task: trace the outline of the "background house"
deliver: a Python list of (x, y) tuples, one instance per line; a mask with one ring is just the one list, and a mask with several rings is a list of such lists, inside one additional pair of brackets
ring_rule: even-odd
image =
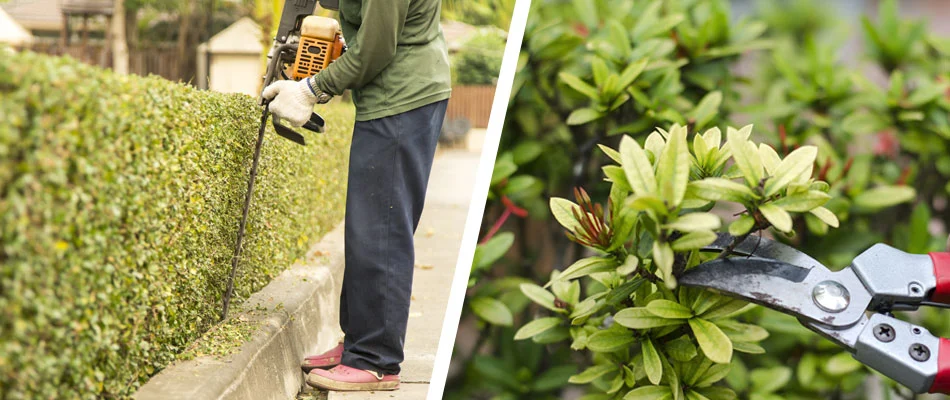
[(197, 52), (197, 84), (199, 88), (229, 93), (242, 93), (254, 96), (258, 95), (260, 91), (261, 79), (264, 73), (264, 68), (262, 56), (267, 50), (263, 48), (260, 38), (262, 28), (250, 18), (244, 17), (214, 36), (209, 41), (199, 45)]
[(33, 39), (32, 34), (19, 24), (2, 9), (0, 9), (0, 43), (5, 43), (11, 45), (16, 48), (22, 48), (27, 47), (32, 43)]

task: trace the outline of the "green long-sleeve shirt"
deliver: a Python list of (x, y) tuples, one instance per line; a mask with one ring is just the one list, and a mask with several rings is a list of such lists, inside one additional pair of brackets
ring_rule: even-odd
[(347, 52), (315, 76), (315, 84), (324, 92), (340, 96), (345, 89), (351, 89), (356, 107), (356, 121), (365, 121), (394, 115), (449, 98), (451, 90), (451, 81), (446, 44), (440, 25), (441, 0), (339, 0), (341, 27), (348, 46)]

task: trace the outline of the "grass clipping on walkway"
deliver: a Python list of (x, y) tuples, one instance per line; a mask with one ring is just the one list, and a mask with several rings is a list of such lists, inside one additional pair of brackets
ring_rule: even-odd
[[(121, 76), (67, 59), (24, 53), (0, 56), (0, 393), (5, 398), (103, 397), (126, 397), (216, 323), (229, 268), (261, 111), (252, 97), (201, 91), (156, 77)], [(244, 299), (305, 253), (306, 248), (342, 219), (347, 158), (353, 115), (350, 105), (321, 107), (329, 129), (324, 135), (305, 133), (309, 144), (304, 148), (271, 133), (266, 136), (236, 287), (236, 299)]]

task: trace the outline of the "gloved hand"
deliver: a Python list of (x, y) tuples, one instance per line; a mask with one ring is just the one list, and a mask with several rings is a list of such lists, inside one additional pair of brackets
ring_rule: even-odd
[(294, 127), (302, 127), (310, 118), (315, 104), (322, 104), (327, 102), (333, 97), (313, 86), (312, 77), (300, 81), (284, 80), (274, 82), (265, 88), (262, 93), (262, 97), (266, 100), (270, 100), (269, 108), (272, 113)]

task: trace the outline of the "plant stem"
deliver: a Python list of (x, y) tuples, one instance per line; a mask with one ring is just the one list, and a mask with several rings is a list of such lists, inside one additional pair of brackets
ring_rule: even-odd
[(482, 239), (481, 244), (483, 244), (490, 240), (500, 229), (512, 213), (511, 209), (506, 207), (503, 213), (499, 218), (493, 225), (489, 231)]

